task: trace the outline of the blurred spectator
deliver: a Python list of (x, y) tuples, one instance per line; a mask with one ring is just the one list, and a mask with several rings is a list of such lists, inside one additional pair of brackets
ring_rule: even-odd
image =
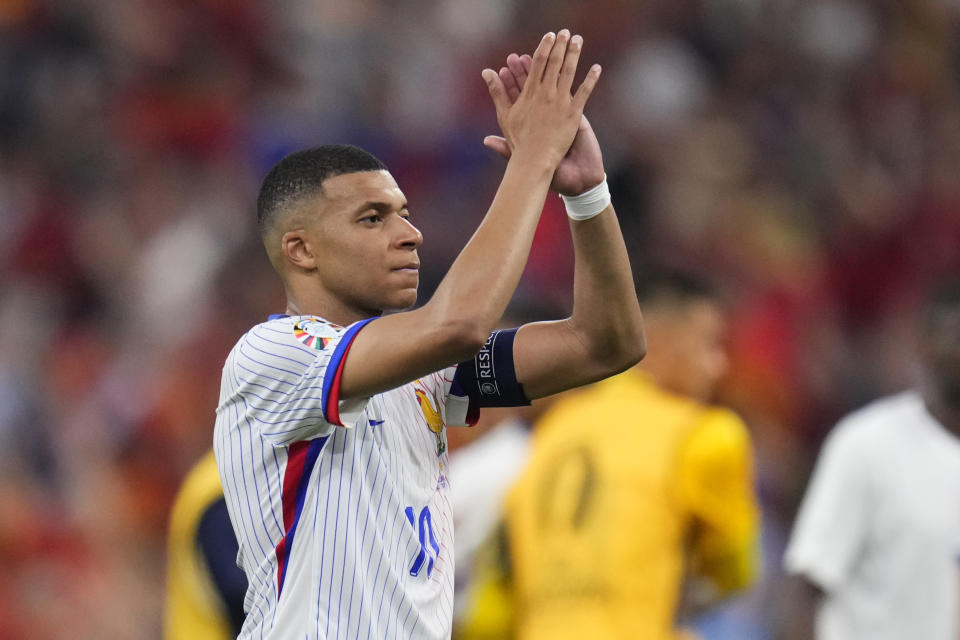
[(920, 348), (922, 371), (917, 389), (878, 400), (842, 420), (826, 440), (785, 557), (786, 568), (803, 579), (794, 599), (798, 609), (792, 637), (830, 640), (850, 638), (954, 640), (960, 633), (960, 586), (957, 579), (957, 562), (960, 545), (960, 423), (960, 280), (945, 285), (931, 300), (924, 323)]

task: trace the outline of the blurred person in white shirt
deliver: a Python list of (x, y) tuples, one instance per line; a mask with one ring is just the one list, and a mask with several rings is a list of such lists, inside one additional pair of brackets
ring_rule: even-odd
[(957, 551), (960, 540), (960, 279), (938, 287), (926, 310), (920, 345), (921, 376), (917, 389), (880, 399), (841, 420), (825, 442), (801, 508), (784, 558), (787, 571), (800, 577), (788, 637), (827, 640), (868, 638), (872, 640), (955, 640), (960, 637), (960, 581), (958, 577)]

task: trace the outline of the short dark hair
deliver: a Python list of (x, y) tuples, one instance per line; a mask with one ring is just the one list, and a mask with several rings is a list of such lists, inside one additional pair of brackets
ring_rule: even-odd
[(260, 189), (257, 202), (258, 222), (262, 233), (267, 230), (279, 212), (307, 197), (322, 193), (322, 184), (328, 178), (344, 174), (369, 171), (386, 170), (386, 166), (377, 158), (368, 152), (353, 145), (329, 144), (310, 148), (294, 152), (286, 156), (267, 173)]
[(659, 266), (647, 269), (640, 273), (636, 281), (636, 293), (641, 306), (652, 306), (685, 304), (696, 301), (721, 302), (721, 294), (717, 287), (704, 277), (691, 272), (675, 268)]

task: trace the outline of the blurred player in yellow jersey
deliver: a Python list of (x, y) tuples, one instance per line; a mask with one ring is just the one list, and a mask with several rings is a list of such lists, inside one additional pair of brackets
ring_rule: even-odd
[(238, 546), (228, 515), (215, 459), (211, 449), (192, 469), (182, 484), (172, 511), (168, 543), (168, 561), (164, 633), (164, 640), (226, 640), (236, 638), (244, 619), (243, 601), (247, 585), (245, 574), (236, 565)]
[(725, 313), (712, 288), (691, 275), (665, 270), (645, 280), (638, 292), (647, 325), (648, 355), (641, 365), (558, 401), (535, 426), (530, 463), (508, 498), (506, 528), (513, 586), (514, 630), (521, 640), (584, 638), (656, 640), (691, 636), (677, 628), (681, 610), (699, 609), (749, 585), (755, 580), (759, 516), (753, 489), (752, 450), (746, 426), (733, 412), (706, 404), (728, 365), (724, 347)]

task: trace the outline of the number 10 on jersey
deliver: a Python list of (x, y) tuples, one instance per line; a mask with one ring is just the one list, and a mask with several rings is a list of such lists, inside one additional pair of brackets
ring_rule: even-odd
[(436, 558), (438, 558), (440, 550), (436, 540), (432, 525), (432, 519), (429, 507), (425, 506), (419, 513), (419, 517), (415, 519), (415, 512), (413, 507), (408, 506), (405, 510), (406, 518), (418, 533), (420, 548), (410, 567), (409, 574), (416, 578), (421, 571), (425, 562), (427, 563), (427, 576), (431, 576)]

